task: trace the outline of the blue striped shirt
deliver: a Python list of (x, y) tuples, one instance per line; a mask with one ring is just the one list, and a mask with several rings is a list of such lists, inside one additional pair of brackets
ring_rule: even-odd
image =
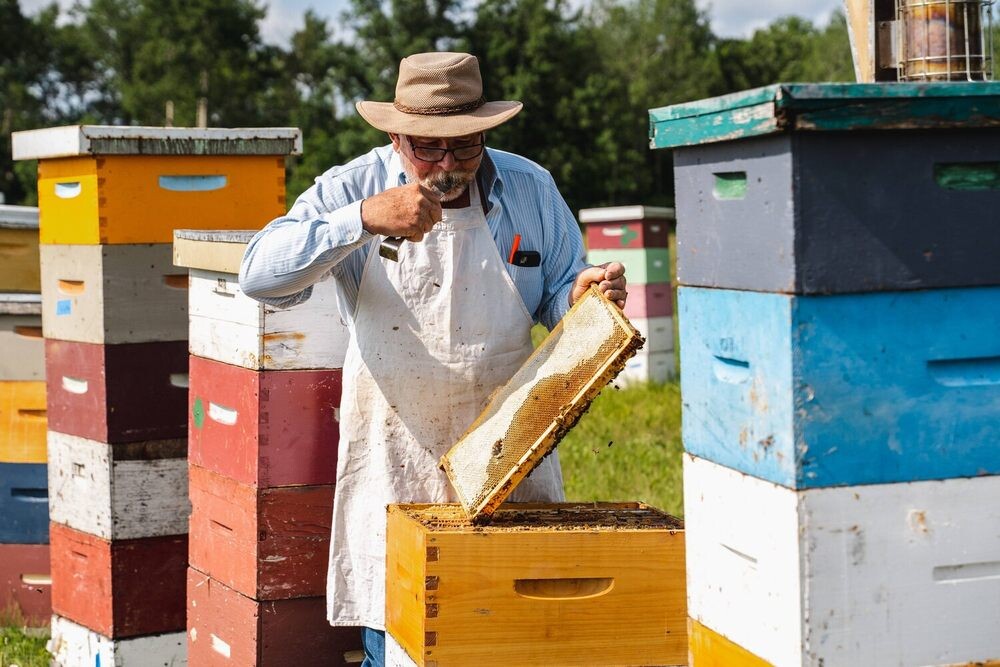
[[(313, 284), (331, 276), (336, 279), (344, 316), (351, 317), (355, 309), (362, 272), (368, 253), (375, 249), (380, 238), (362, 230), (361, 200), (407, 182), (400, 159), (390, 145), (379, 147), (343, 166), (334, 167), (317, 178), (314, 185), (300, 196), (287, 214), (274, 220), (252, 238), (243, 257), (239, 279), (242, 290), (251, 298), (280, 307), (289, 307), (309, 299)], [(522, 267), (504, 263), (533, 319), (551, 329), (568, 310), (570, 291), (578, 273), (586, 267), (582, 237), (575, 219), (548, 172), (524, 157), (488, 148), (476, 177), (485, 203), (487, 223), (502, 257), (507, 259), (515, 234), (521, 234), (520, 251), (537, 250), (541, 256), (540, 267)]]

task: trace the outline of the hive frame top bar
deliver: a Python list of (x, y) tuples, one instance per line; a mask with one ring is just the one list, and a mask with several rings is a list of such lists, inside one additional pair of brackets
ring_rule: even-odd
[(703, 144), (792, 131), (895, 130), (1000, 127), (1000, 116), (994, 110), (1000, 102), (1000, 82), (971, 82), (894, 83), (782, 83), (706, 99), (649, 110), (650, 148), (670, 148)]
[(12, 133), (12, 152), (14, 160), (46, 159), (66, 157), (109, 155), (277, 155), (300, 155), (302, 151), (302, 137), (299, 128), (198, 128), (123, 126), (74, 125), (16, 132)]

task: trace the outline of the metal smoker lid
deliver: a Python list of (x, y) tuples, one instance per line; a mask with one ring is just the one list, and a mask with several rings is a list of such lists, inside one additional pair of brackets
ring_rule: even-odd
[(496, 392), (485, 409), (441, 461), (462, 505), (474, 523), (486, 522), (499, 506), (575, 424), (600, 392), (624, 367), (645, 341), (617, 307), (592, 286), (576, 303), (510, 380)]

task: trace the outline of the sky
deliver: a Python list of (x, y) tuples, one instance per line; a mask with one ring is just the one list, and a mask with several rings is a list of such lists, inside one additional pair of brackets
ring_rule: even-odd
[[(821, 25), (826, 23), (831, 12), (843, 6), (841, 0), (696, 0), (699, 7), (707, 10), (715, 34), (724, 37), (748, 37), (755, 29), (765, 26), (776, 18), (794, 14)], [(347, 0), (266, 0), (268, 8), (267, 16), (262, 25), (262, 36), (267, 42), (285, 45), (296, 29), (302, 25), (302, 17), (307, 9), (313, 9), (319, 16), (327, 18), (333, 26), (347, 5)], [(43, 6), (50, 4), (53, 0), (21, 0), (22, 11), (28, 14), (34, 14)], [(62, 7), (70, 6), (73, 0), (57, 0)]]

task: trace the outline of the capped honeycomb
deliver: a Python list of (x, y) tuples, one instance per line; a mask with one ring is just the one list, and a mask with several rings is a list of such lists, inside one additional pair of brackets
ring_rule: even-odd
[(474, 523), (486, 522), (502, 502), (574, 425), (596, 396), (624, 367), (626, 362), (643, 345), (644, 340), (616, 306), (595, 287), (591, 286), (507, 383), (496, 392), (484, 410), (461, 438), (441, 460), (441, 467), (447, 474), (460, 502)]

